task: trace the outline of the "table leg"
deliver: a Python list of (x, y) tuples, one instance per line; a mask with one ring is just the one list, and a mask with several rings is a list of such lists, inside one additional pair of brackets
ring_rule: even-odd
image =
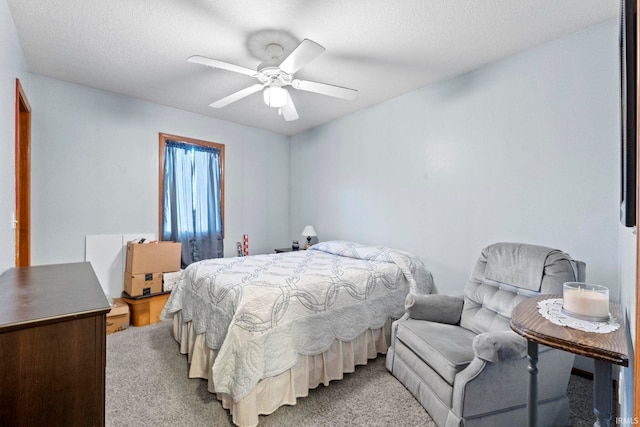
[(610, 363), (596, 359), (594, 360), (595, 370), (593, 386), (593, 395), (594, 413), (597, 417), (593, 427), (609, 427), (612, 416), (612, 367)]
[(538, 390), (537, 377), (538, 371), (537, 367), (538, 357), (538, 343), (528, 339), (527, 345), (529, 366), (528, 365), (529, 379), (528, 406), (529, 427), (537, 427), (537, 417), (538, 395)]

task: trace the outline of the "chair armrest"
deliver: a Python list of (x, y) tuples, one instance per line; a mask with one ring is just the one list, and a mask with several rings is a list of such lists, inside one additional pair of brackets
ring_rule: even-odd
[(409, 317), (413, 319), (430, 321), (449, 324), (455, 324), (459, 323), (461, 316), (464, 299), (462, 297), (433, 294), (420, 295), (409, 293), (405, 300), (405, 310)]
[(527, 340), (512, 331), (501, 331), (499, 332), (487, 332), (479, 334), (475, 337), (472, 344), (475, 356), (485, 361), (494, 363), (498, 362), (523, 358), (527, 356)]

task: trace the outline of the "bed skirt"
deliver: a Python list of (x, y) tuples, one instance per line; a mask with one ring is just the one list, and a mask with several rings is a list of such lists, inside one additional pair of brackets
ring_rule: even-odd
[[(234, 424), (244, 427), (251, 427), (258, 425), (258, 416), (270, 414), (282, 405), (295, 405), (297, 397), (306, 397), (311, 389), (318, 387), (321, 383), (327, 386), (330, 381), (342, 379), (344, 373), (354, 372), (356, 365), (366, 365), (368, 360), (376, 358), (379, 353), (386, 353), (389, 345), (392, 319), (389, 319), (381, 329), (368, 329), (349, 343), (336, 339), (328, 350), (321, 354), (309, 356), (299, 354), (296, 365), (279, 375), (261, 380), (251, 392), (237, 403), (228, 394), (216, 393), (224, 408), (229, 410)], [(180, 311), (173, 316), (173, 336), (180, 344), (180, 352), (187, 355), (189, 364), (189, 378), (202, 378), (208, 381), (208, 390), (215, 394), (215, 387), (211, 378), (213, 365), (218, 351), (206, 347), (204, 334), (195, 334), (191, 322), (183, 323)]]

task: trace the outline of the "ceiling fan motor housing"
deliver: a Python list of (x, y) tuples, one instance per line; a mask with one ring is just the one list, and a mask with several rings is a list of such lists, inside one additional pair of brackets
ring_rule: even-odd
[(293, 79), (293, 76), (281, 70), (276, 66), (268, 66), (264, 68), (258, 68), (258, 76), (257, 76), (261, 83), (271, 86), (281, 86), (290, 85)]

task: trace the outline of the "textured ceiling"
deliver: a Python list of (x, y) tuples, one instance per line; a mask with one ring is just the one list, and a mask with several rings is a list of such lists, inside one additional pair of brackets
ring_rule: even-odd
[[(288, 0), (248, 0), (7, 0), (30, 72), (287, 135), (291, 135), (410, 91), (465, 72), (504, 57), (618, 16), (620, 2), (613, 0), (327, 0), (320, 1)], [(300, 119), (287, 122), (263, 102), (259, 92), (218, 110), (208, 106), (211, 102), (258, 82), (252, 77), (187, 62), (189, 56), (200, 55), (255, 69), (261, 60), (250, 53), (250, 40), (263, 32), (280, 32), (298, 42), (306, 38), (321, 44), (327, 50), (297, 73), (295, 77), (357, 89), (359, 93), (353, 102), (290, 89)]]

